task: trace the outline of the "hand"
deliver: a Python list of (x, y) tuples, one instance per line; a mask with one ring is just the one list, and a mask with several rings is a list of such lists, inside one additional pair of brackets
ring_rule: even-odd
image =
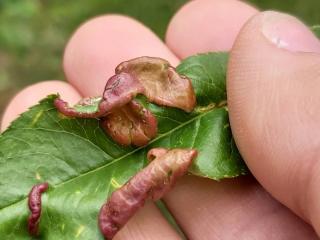
[[(319, 126), (320, 118), (320, 56), (320, 44), (304, 25), (294, 18), (281, 14), (268, 12), (258, 14), (248, 22), (238, 35), (240, 28), (257, 10), (239, 1), (207, 0), (190, 1), (175, 16), (169, 26), (165, 44), (160, 41), (150, 30), (130, 18), (112, 15), (95, 18), (81, 26), (70, 39), (65, 51), (63, 67), (69, 83), (58, 81), (45, 81), (26, 88), (15, 97), (9, 105), (3, 117), (2, 130), (20, 113), (50, 93), (58, 92), (68, 101), (75, 102), (82, 96), (99, 95), (104, 86), (106, 79), (113, 74), (114, 68), (119, 62), (135, 57), (145, 55), (163, 57), (176, 66), (180, 59), (199, 52), (230, 50), (234, 42), (228, 69), (228, 101), (232, 128), (238, 146), (253, 174), (264, 187), (271, 193), (273, 197), (262, 188), (253, 177), (248, 176), (219, 182), (189, 176), (182, 179), (172, 192), (166, 196), (165, 201), (189, 239), (238, 239), (318, 239), (311, 227), (298, 217), (293, 212), (314, 226), (320, 235), (320, 201), (319, 186), (320, 130)], [(116, 239), (180, 239), (153, 204), (147, 204), (118, 235)]]

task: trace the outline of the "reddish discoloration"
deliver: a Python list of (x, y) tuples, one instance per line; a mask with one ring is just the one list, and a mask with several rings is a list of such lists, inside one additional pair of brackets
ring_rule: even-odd
[[(69, 106), (69, 104), (60, 98), (56, 98), (54, 101), (54, 104), (58, 111), (64, 115), (69, 117), (88, 118), (98, 118), (104, 115), (105, 113), (102, 108), (96, 112), (86, 113), (88, 112), (80, 112), (78, 111), (74, 108)], [(86, 99), (83, 99), (77, 104), (82, 105), (88, 105), (90, 101), (89, 98), (84, 98)]]
[[(127, 73), (121, 73), (111, 77), (107, 82), (103, 95), (103, 97), (98, 104), (98, 111), (94, 112), (83, 112), (79, 111), (74, 107), (70, 107), (68, 103), (59, 98), (55, 99), (54, 104), (58, 110), (60, 112), (67, 116), (71, 117), (88, 118), (99, 118), (105, 116), (110, 113), (114, 109), (119, 108), (125, 105), (131, 101), (137, 94), (145, 92), (143, 86), (131, 75)], [(87, 106), (93, 104), (92, 98), (85, 98), (80, 101), (77, 105)]]
[(149, 151), (148, 158), (153, 159), (149, 165), (139, 172), (133, 177), (123, 186), (119, 189), (113, 192), (107, 203), (102, 206), (99, 215), (99, 226), (103, 236), (107, 239), (112, 239), (115, 235), (129, 220), (136, 212), (139, 208), (143, 206), (147, 198), (157, 200), (164, 196), (173, 186), (179, 177), (183, 176), (187, 171), (193, 160), (197, 155), (197, 151), (192, 149), (175, 149), (169, 150), (161, 148), (157, 148)]
[(129, 145), (142, 146), (146, 145), (149, 141), (155, 137), (157, 133), (157, 120), (151, 112), (135, 101), (131, 101), (126, 105), (121, 108), (116, 109), (104, 118), (102, 119), (101, 124), (102, 128), (111, 136), (114, 141), (122, 145)]
[[(59, 111), (65, 115), (73, 117), (90, 118), (101, 118), (101, 125), (106, 132), (112, 137), (114, 141), (122, 145), (129, 145), (142, 146), (147, 144), (150, 140), (156, 136), (157, 132), (157, 120), (152, 113), (137, 102), (133, 100), (136, 95), (140, 93), (144, 93), (144, 87), (133, 77), (127, 73), (120, 73), (110, 78), (107, 83), (104, 92), (103, 97), (99, 105), (99, 111), (90, 113), (77, 111), (74, 107), (69, 107), (67, 103), (58, 98), (55, 101), (55, 105)], [(89, 105), (93, 103), (89, 99), (85, 99), (78, 103), (78, 105)]]
[[(54, 103), (59, 112), (71, 117), (88, 118), (102, 118), (101, 124), (106, 131), (116, 142), (122, 145), (130, 145), (143, 146), (156, 136), (157, 132), (157, 123), (156, 119), (151, 112), (133, 100), (139, 94), (145, 95), (149, 101), (160, 105), (179, 108), (191, 113), (196, 104), (196, 97), (190, 79), (184, 76), (179, 75), (173, 67), (165, 60), (160, 58), (144, 57), (140, 57), (121, 63), (115, 70), (116, 74), (109, 79), (104, 90), (103, 97), (97, 102), (97, 98), (88, 98), (71, 107), (66, 102), (59, 98), (55, 99)], [(91, 108), (82, 108), (89, 106)]]
[(149, 151), (147, 155), (147, 159), (150, 161), (154, 161), (153, 160), (162, 156), (168, 152), (170, 150), (163, 148), (156, 148), (149, 150)]
[(135, 98), (137, 94), (144, 94), (144, 87), (131, 75), (127, 73), (121, 73), (116, 75), (115, 75), (109, 79), (106, 85), (103, 95), (103, 100), (100, 104), (100, 108), (106, 110), (104, 111), (109, 112), (120, 107), (124, 106)]
[(30, 235), (35, 236), (38, 234), (38, 229), (40, 220), (41, 212), (41, 194), (45, 192), (48, 188), (48, 183), (45, 182), (34, 186), (30, 192), (29, 195), (28, 200), (28, 204), (31, 214), (28, 219), (28, 230), (30, 234)]
[(139, 81), (143, 86), (145, 90), (144, 94), (145, 94), (149, 101), (160, 105), (179, 108), (187, 112), (191, 112), (196, 105), (196, 97), (190, 79), (177, 73), (174, 67), (171, 66), (169, 62), (161, 58), (147, 57), (140, 57), (122, 63), (116, 67), (116, 74), (127, 72), (125, 73), (129, 73), (139, 80)]

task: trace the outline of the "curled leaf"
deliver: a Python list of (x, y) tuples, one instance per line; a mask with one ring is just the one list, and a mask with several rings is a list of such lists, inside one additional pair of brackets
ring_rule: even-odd
[(118, 143), (122, 145), (128, 145), (132, 144), (138, 146), (146, 145), (157, 133), (157, 121), (151, 112), (133, 100), (138, 94), (142, 94), (146, 95), (149, 101), (166, 106), (180, 108), (190, 113), (194, 108), (196, 103), (196, 97), (191, 82), (188, 78), (178, 74), (174, 68), (165, 60), (160, 58), (144, 57), (140, 57), (120, 64), (116, 69), (116, 74), (108, 80), (104, 90), (103, 97), (90, 98), (86, 98), (72, 107), (66, 102), (59, 98), (55, 99), (54, 103), (57, 109), (66, 116), (85, 118), (102, 118), (102, 126), (109, 135)]
[(145, 90), (144, 94), (145, 94), (149, 101), (160, 105), (179, 108), (187, 112), (191, 112), (194, 108), (196, 104), (196, 97), (190, 79), (177, 73), (174, 67), (171, 66), (169, 62), (161, 58), (149, 57), (140, 57), (122, 63), (116, 67), (116, 74), (124, 73), (128, 73), (134, 76), (143, 86)]
[(30, 234), (30, 235), (35, 236), (38, 234), (38, 229), (40, 220), (41, 212), (41, 194), (47, 190), (48, 188), (48, 183), (45, 182), (34, 186), (31, 190), (29, 194), (28, 201), (29, 210), (31, 211), (31, 214), (28, 219), (28, 230)]
[(112, 239), (115, 235), (144, 204), (147, 198), (157, 200), (162, 197), (171, 189), (179, 177), (183, 176), (187, 171), (193, 160), (197, 155), (197, 151), (193, 149), (175, 149), (169, 150), (161, 148), (149, 150), (148, 157), (152, 162), (134, 176), (123, 186), (119, 189), (113, 192), (107, 203), (104, 204), (100, 210), (98, 222), (101, 232), (106, 239)]
[(150, 139), (154, 138), (157, 133), (157, 121), (151, 112), (132, 99), (138, 94), (144, 92), (144, 87), (131, 75), (127, 73), (120, 73), (111, 77), (108, 81), (105, 88), (104, 93), (102, 98), (85, 98), (76, 105), (70, 108), (68, 104), (59, 98), (55, 99), (55, 105), (59, 111), (65, 115), (73, 117), (90, 118), (102, 118), (101, 125), (108, 134), (112, 137), (114, 141), (122, 145), (128, 145), (132, 144), (138, 146), (142, 146), (148, 143)]
[(194, 108), (196, 104), (196, 97), (190, 79), (177, 73), (174, 67), (171, 66), (169, 62), (161, 58), (147, 57), (140, 57), (122, 63), (115, 69), (116, 75), (112, 76), (107, 82), (104, 90), (103, 97), (87, 98), (72, 107), (66, 102), (59, 98), (55, 99), (55, 105), (60, 112), (67, 116), (85, 118), (96, 118), (104, 116), (114, 109), (125, 105), (135, 98), (137, 94), (145, 94), (149, 101), (160, 105), (179, 108), (187, 112), (191, 112)]
[(58, 111), (69, 117), (90, 118), (99, 118), (104, 116), (111, 112), (114, 109), (121, 107), (125, 105), (129, 102), (139, 93), (143, 93), (144, 89), (142, 85), (133, 77), (129, 74), (125, 73), (121, 73), (113, 76), (108, 80), (102, 97), (98, 97), (84, 98), (77, 104), (72, 107), (66, 102), (59, 98), (55, 99), (54, 103)]
[(110, 78), (107, 83), (103, 95), (103, 99), (100, 104), (100, 109), (102, 109), (106, 112), (110, 112), (114, 109), (120, 108), (120, 107), (124, 106), (136, 97), (137, 94), (144, 92), (144, 88), (137, 79), (133, 76), (127, 73), (119, 73)]
[(103, 114), (99, 107), (102, 98), (100, 97), (95, 97), (85, 98), (80, 101), (75, 105), (72, 107), (66, 102), (59, 97), (54, 100), (54, 104), (58, 111), (66, 116), (70, 117), (89, 118), (97, 118), (102, 116)]
[(157, 133), (157, 120), (155, 116), (147, 109), (135, 101), (131, 101), (126, 105), (113, 111), (104, 118), (102, 119), (101, 124), (102, 128), (111, 136), (114, 141), (122, 145), (129, 145), (142, 146), (146, 145), (149, 141), (155, 137)]

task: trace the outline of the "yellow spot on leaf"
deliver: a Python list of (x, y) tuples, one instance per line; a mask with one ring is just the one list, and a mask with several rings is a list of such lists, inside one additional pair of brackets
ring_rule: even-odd
[(61, 226), (61, 230), (64, 231), (65, 227), (65, 226), (64, 222)]
[(120, 188), (122, 185), (117, 182), (116, 179), (112, 178), (111, 181), (111, 185), (115, 188)]
[(63, 114), (59, 112), (58, 115), (59, 118), (62, 119), (75, 119), (75, 117), (70, 117), (66, 116)]
[(36, 178), (37, 180), (41, 180), (41, 176), (37, 171), (36, 173)]
[(43, 115), (43, 111), (40, 111), (40, 113), (39, 111), (33, 119), (30, 125), (31, 127), (35, 125), (39, 120), (42, 115)]
[(218, 107), (222, 107), (227, 105), (227, 101), (225, 100), (221, 101), (219, 104), (218, 102)]
[(207, 106), (196, 107), (195, 112), (200, 113), (208, 112), (209, 111), (215, 108), (216, 106), (216, 104), (215, 103), (211, 103)]
[(81, 235), (85, 228), (85, 226), (81, 225), (80, 225), (76, 232), (75, 237), (77, 238)]
[(78, 190), (74, 193), (78, 194), (81, 194), (81, 191)]

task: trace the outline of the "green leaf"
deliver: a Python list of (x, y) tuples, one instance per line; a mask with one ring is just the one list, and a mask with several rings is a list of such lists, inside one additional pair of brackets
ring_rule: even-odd
[(86, 103), (77, 104), (72, 107), (78, 112), (85, 113), (94, 113), (98, 111), (99, 109), (99, 103), (100, 103), (102, 98), (100, 97), (94, 97), (86, 99)]
[(226, 92), (225, 85), (226, 63), (228, 57), (226, 53), (211, 53), (188, 58), (177, 68), (179, 72), (188, 76), (192, 79), (199, 104), (193, 113), (186, 113), (180, 110), (171, 108), (165, 108), (146, 102), (144, 98), (137, 99), (155, 114), (158, 120), (159, 134), (148, 146), (142, 148), (122, 147), (113, 142), (102, 130), (97, 119), (84, 119), (68, 118), (57, 112), (53, 105), (53, 100), (58, 96), (54, 95), (48, 97), (32, 108), (13, 123), (10, 128), (0, 136), (0, 211), (0, 233), (1, 239), (30, 239), (26, 230), (26, 221), (28, 214), (26, 202), (26, 197), (32, 186), (38, 182), (48, 181), (51, 187), (47, 193), (43, 195), (43, 210), (40, 227), (42, 239), (102, 239), (97, 224), (97, 216), (99, 209), (113, 190), (119, 187), (146, 164), (146, 152), (153, 147), (182, 148), (195, 148), (199, 151), (199, 155), (189, 171), (194, 174), (218, 180), (227, 177), (233, 177), (245, 174), (247, 170), (238, 152), (231, 135), (226, 104)]
[(213, 54), (203, 54), (190, 57), (184, 60), (177, 68), (178, 72), (187, 76), (191, 79), (196, 93), (198, 105), (206, 107), (211, 106), (211, 104), (217, 104), (225, 103), (227, 98), (226, 89), (226, 67), (228, 58), (228, 54), (224, 53), (215, 53)]
[(320, 25), (316, 25), (316, 26), (311, 27), (311, 29), (318, 38), (320, 39)]

